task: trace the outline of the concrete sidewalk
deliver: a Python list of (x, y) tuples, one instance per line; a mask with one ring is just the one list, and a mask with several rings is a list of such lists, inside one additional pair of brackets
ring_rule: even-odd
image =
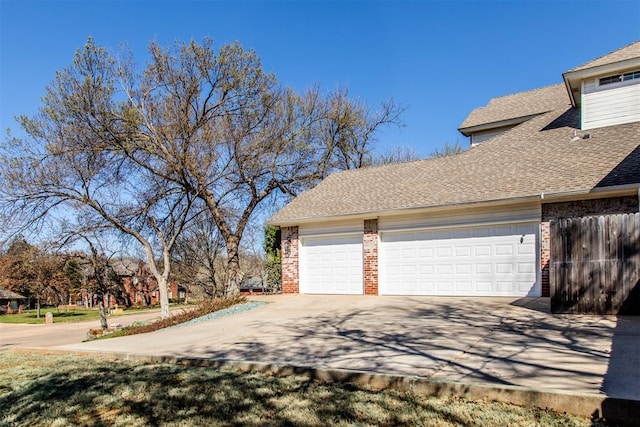
[(189, 326), (158, 331), (153, 333), (107, 340), (57, 346), (58, 349), (259, 362), (327, 369), (343, 369), (414, 376), (445, 380), (514, 386), (579, 393), (595, 393), (617, 398), (640, 400), (640, 317), (552, 315), (547, 312), (548, 299), (390, 297), (281, 295), (269, 297), (253, 297), (271, 302), (250, 311)]
[[(100, 329), (100, 319), (78, 322), (55, 323), (55, 314), (53, 325), (15, 324), (8, 324), (0, 323), (0, 348), (48, 348), (68, 344), (75, 344), (80, 343), (87, 338), (87, 332), (91, 329)], [(141, 321), (148, 321), (160, 318), (160, 309), (151, 309), (147, 312), (137, 314), (113, 316), (108, 316), (108, 326), (119, 324), (125, 326)]]

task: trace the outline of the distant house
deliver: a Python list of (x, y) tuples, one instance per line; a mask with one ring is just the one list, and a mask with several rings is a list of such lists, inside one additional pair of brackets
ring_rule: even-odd
[(474, 296), (549, 296), (550, 221), (561, 218), (638, 212), (640, 181), (640, 42), (636, 42), (563, 73), (560, 84), (491, 99), (487, 105), (471, 111), (458, 130), (470, 139), (470, 149), (458, 155), (334, 173), (314, 188), (299, 195), (267, 222), (282, 229), (282, 284), (284, 293)]
[[(157, 281), (150, 271), (147, 264), (140, 260), (136, 260), (128, 258), (113, 261), (112, 265), (114, 270), (123, 282), (124, 288), (123, 296), (125, 305), (129, 306), (136, 305), (141, 305), (145, 306), (159, 304), (160, 299), (159, 289)], [(188, 289), (173, 280), (170, 280), (168, 287), (168, 298), (183, 301), (188, 297)]]
[(257, 276), (247, 276), (242, 279), (240, 286), (240, 290), (241, 294), (246, 295), (259, 294), (263, 294), (267, 291), (267, 287), (262, 278)]
[(28, 299), (24, 296), (19, 294), (12, 291), (0, 288), (0, 313), (15, 312), (19, 310), (20, 305), (25, 304), (23, 303)]
[[(118, 289), (112, 289), (108, 294), (104, 295), (104, 302), (105, 306), (112, 308), (116, 306), (122, 306), (126, 307), (135, 306), (146, 306), (155, 305), (160, 303), (160, 297), (158, 283), (151, 273), (146, 263), (140, 260), (132, 258), (123, 258), (110, 261), (111, 267), (122, 283), (122, 288)], [(171, 300), (178, 300), (184, 303), (188, 298), (188, 289), (175, 281), (171, 281), (168, 285), (168, 298)], [(91, 291), (83, 291), (82, 300), (89, 306), (95, 306), (98, 302), (98, 296)]]

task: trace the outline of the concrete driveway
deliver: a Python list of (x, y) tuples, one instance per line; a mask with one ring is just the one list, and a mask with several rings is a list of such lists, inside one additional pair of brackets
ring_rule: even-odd
[(263, 362), (308, 367), (350, 369), (382, 373), (403, 374), (447, 380), (478, 382), (585, 393), (598, 393), (613, 397), (640, 400), (640, 317), (552, 315), (547, 311), (548, 299), (388, 297), (353, 296), (280, 295), (251, 298), (270, 302), (256, 309), (194, 325), (158, 331), (153, 333), (107, 340), (63, 345), (54, 348), (72, 350), (129, 353), (159, 356), (177, 356)]

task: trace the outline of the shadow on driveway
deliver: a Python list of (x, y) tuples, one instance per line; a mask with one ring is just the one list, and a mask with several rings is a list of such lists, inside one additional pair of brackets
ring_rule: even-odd
[(324, 368), (339, 368), (385, 373), (412, 375), (458, 381), (484, 382), (577, 392), (606, 393), (611, 396), (625, 393), (630, 397), (640, 399), (637, 383), (619, 386), (601, 383), (608, 367), (612, 340), (615, 334), (615, 318), (604, 316), (551, 315), (542, 308), (541, 301), (516, 301), (513, 306), (503, 301), (470, 299), (406, 298), (402, 299), (380, 297), (377, 304), (355, 304), (352, 310), (327, 310), (278, 322), (265, 317), (242, 326), (253, 331), (252, 335), (229, 342), (210, 345), (204, 342), (185, 347), (179, 354), (219, 359), (252, 361)]

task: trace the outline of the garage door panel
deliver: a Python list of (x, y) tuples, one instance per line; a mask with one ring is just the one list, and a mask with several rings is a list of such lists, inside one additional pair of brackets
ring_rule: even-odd
[(470, 246), (461, 246), (455, 248), (455, 254), (456, 258), (466, 257), (470, 257), (472, 252), (472, 247)]
[(460, 265), (456, 265), (455, 270), (456, 275), (470, 275), (472, 274), (472, 270), (473, 268), (471, 264), (458, 264)]
[(328, 294), (363, 294), (362, 234), (351, 236), (308, 237), (301, 240), (300, 264), (300, 292), (305, 293)]
[[(516, 296), (539, 295), (539, 288), (536, 281), (537, 224), (515, 224), (513, 225), (481, 227), (431, 231), (425, 230), (413, 233), (405, 232), (381, 232), (380, 255), (380, 294), (448, 295), (503, 295)], [(416, 275), (420, 277), (420, 282), (414, 286)]]
[(491, 246), (489, 245), (478, 245), (474, 247), (474, 255), (477, 257), (489, 257), (492, 255), (491, 250)]
[(476, 292), (480, 293), (489, 294), (492, 292), (492, 282), (486, 281), (476, 281)]
[(435, 289), (435, 283), (430, 281), (419, 281), (417, 284), (416, 290), (421, 293), (428, 292), (433, 292)]
[(449, 276), (453, 274), (453, 265), (449, 264), (438, 264), (436, 267), (437, 274), (440, 275), (444, 275)]
[(475, 274), (491, 274), (492, 270), (492, 264), (484, 263), (475, 263), (474, 266)]
[(456, 281), (456, 292), (461, 293), (465, 293), (473, 291), (473, 285), (471, 281)]
[(508, 255), (512, 255), (513, 251), (513, 248), (511, 244), (497, 244), (494, 246), (495, 250), (495, 255), (498, 256)]
[(435, 257), (434, 256), (434, 252), (433, 248), (420, 248), (418, 251), (418, 256), (423, 259), (427, 259)]
[(443, 246), (438, 246), (440, 247), (436, 247), (436, 256), (439, 258), (449, 258), (451, 257), (453, 253), (453, 249), (451, 247)]
[(512, 275), (513, 273), (513, 265), (511, 264), (501, 263), (497, 263), (496, 262), (495, 267), (496, 274), (500, 275), (501, 274)]
[(535, 274), (535, 265), (531, 264), (527, 264), (520, 263), (517, 267), (518, 274), (525, 275), (530, 276), (528, 275)]
[(424, 265), (426, 264), (420, 264), (419, 267), (419, 273), (421, 276), (425, 276), (433, 275), (435, 270), (434, 271), (434, 266), (430, 264)]
[(453, 294), (454, 292), (453, 282), (449, 281), (441, 281), (437, 282), (437, 288), (438, 292), (446, 293), (450, 293)]

